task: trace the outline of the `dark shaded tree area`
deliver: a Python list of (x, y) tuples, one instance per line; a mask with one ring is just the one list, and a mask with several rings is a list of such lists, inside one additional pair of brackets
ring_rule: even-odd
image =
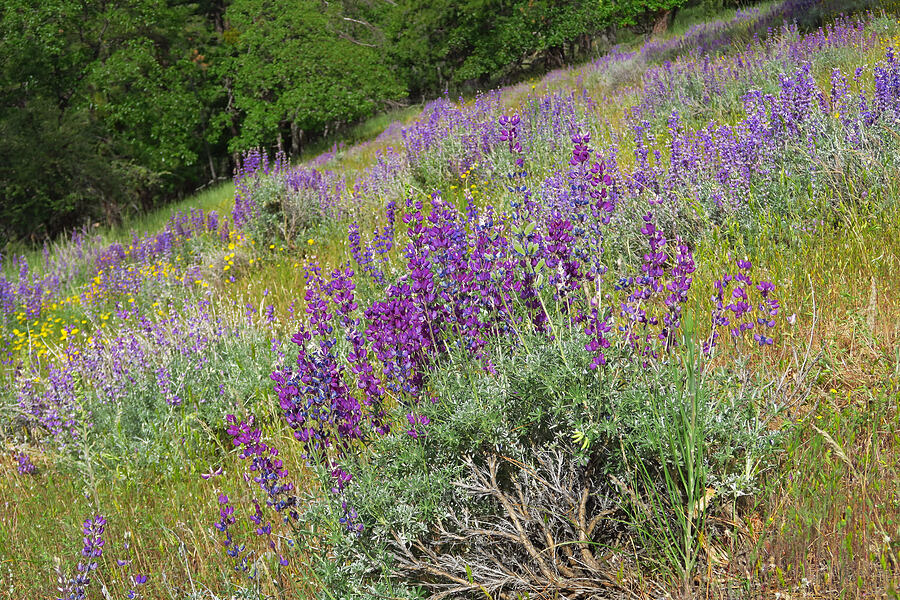
[(177, 2), (163, 3), (146, 0), (99, 1), (95, 0), (4, 0), (0, 25), (0, 205), (0, 235), (36, 240), (92, 218), (115, 223), (125, 211), (145, 209), (161, 198), (175, 194), (206, 175), (196, 167), (208, 139), (216, 140), (211, 119), (222, 94), (211, 75), (201, 50), (215, 38), (198, 5)]
[(235, 157), (248, 147), (274, 145), (296, 156), (306, 142), (390, 106), (469, 88), (507, 82), (526, 72), (557, 67), (586, 54), (595, 35), (612, 26), (648, 24), (686, 0), (249, 0), (118, 0), (4, 0), (0, 15), (0, 243), (16, 239), (36, 242), (93, 220), (116, 224), (126, 214), (144, 211), (230, 173)]

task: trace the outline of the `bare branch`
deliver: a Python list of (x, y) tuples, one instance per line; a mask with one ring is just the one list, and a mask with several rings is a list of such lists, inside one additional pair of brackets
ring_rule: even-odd
[(365, 21), (352, 18), (348, 17), (341, 17), (345, 21), (356, 23), (370, 28), (374, 30), (379, 30), (377, 27)]
[(370, 44), (358, 41), (347, 34), (343, 32), (339, 34), (339, 37), (357, 45), (366, 47), (377, 48), (378, 46), (374, 44)]
[(392, 547), (398, 571), (413, 576), (432, 593), (432, 600), (468, 595), (481, 596), (485, 594), (512, 599), (527, 593), (534, 597), (572, 600), (634, 597), (622, 584), (615, 571), (623, 566), (621, 558), (615, 568), (596, 558), (591, 549), (596, 542), (593, 537), (606, 518), (614, 512), (603, 494), (597, 494), (590, 468), (576, 466), (570, 458), (557, 451), (540, 452), (532, 465), (504, 457), (499, 457), (516, 466), (510, 479), (500, 476), (497, 457), (489, 456), (482, 467), (468, 460), (469, 478), (456, 483), (456, 488), (471, 498), (481, 500), (478, 514), (461, 507), (437, 524), (428, 535), (416, 540), (403, 541), (395, 533)]

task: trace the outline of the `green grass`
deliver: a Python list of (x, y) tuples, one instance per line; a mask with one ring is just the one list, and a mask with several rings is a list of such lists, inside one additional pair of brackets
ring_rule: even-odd
[(230, 216), (234, 198), (234, 185), (231, 181), (216, 184), (178, 202), (166, 205), (147, 214), (131, 218), (120, 226), (100, 233), (105, 241), (130, 241), (132, 231), (140, 236), (161, 231), (173, 213), (181, 212), (186, 213), (193, 209), (200, 209), (206, 212), (216, 211), (223, 217)]
[[(0, 595), (11, 600), (48, 597), (57, 585), (53, 566), (59, 563), (68, 574), (72, 568), (72, 557), (78, 556), (82, 545), (81, 522), (98, 510), (93, 498), (98, 498), (108, 522), (105, 551), (96, 576), (115, 598), (124, 598), (131, 587), (127, 580), (128, 569), (117, 566), (116, 559), (126, 557), (132, 558), (131, 573), (150, 574), (150, 580), (143, 590), (144, 598), (226, 598), (222, 590), (244, 586), (232, 563), (222, 550), (221, 541), (211, 526), (218, 518), (219, 505), (217, 498), (220, 489), (239, 501), (249, 490), (238, 469), (228, 468), (223, 476), (205, 482), (199, 475), (208, 469), (198, 461), (182, 463), (182, 470), (162, 476), (150, 471), (124, 478), (101, 478), (94, 489), (87, 489), (81, 475), (60, 468), (50, 460), (37, 456), (34, 461), (38, 468), (33, 476), (21, 476), (4, 456), (0, 473), (0, 487), (4, 495), (0, 510)], [(310, 587), (299, 578), (277, 577), (284, 597), (304, 598)], [(234, 537), (250, 541), (253, 537), (248, 521), (242, 518)], [(271, 580), (264, 580), (259, 584), (266, 590), (275, 591)], [(285, 459), (297, 464), (303, 460), (287, 452)], [(100, 586), (95, 583), (90, 598), (95, 598)], [(282, 443), (282, 447), (290, 451), (291, 444)], [(131, 543), (130, 551), (125, 550), (125, 542)]]
[(843, 590), (844, 598), (866, 597), (897, 583), (895, 542), (900, 530), (900, 485), (895, 468), (900, 457), (900, 425), (897, 408), (900, 403), (900, 291), (893, 283), (900, 274), (900, 234), (896, 209), (883, 222), (875, 221), (837, 231), (785, 256), (774, 246), (766, 254), (783, 281), (793, 283), (788, 311), (797, 311), (798, 322), (810, 323), (812, 330), (798, 329), (794, 344), (785, 348), (803, 352), (806, 340), (812, 340), (811, 359), (817, 365), (810, 395), (796, 411), (792, 431), (779, 471), (771, 473), (756, 531), (758, 575), (774, 589), (788, 590), (790, 583), (809, 581), (810, 591)]
[(346, 147), (366, 142), (374, 139), (379, 135), (390, 125), (395, 122), (408, 123), (421, 113), (421, 105), (413, 104), (408, 106), (389, 110), (377, 114), (338, 132), (318, 139), (305, 145), (302, 149), (298, 162), (302, 162), (310, 160), (325, 152), (329, 151), (336, 145), (342, 144)]
[[(710, 288), (720, 271), (722, 248), (742, 248), (777, 283), (785, 314), (797, 314), (797, 325), (788, 330), (780, 351), (753, 366), (794, 375), (805, 364), (811, 367), (811, 378), (797, 382), (800, 403), (773, 427), (785, 428), (787, 440), (777, 467), (768, 472), (761, 492), (726, 524), (732, 543), (709, 553), (700, 571), (717, 576), (702, 579), (706, 597), (724, 598), (731, 589), (744, 590), (732, 597), (772, 598), (776, 592), (811, 597), (870, 598), (898, 585), (900, 524), (900, 322), (900, 198), (896, 185), (879, 201), (883, 209), (876, 219), (861, 203), (844, 202), (837, 223), (815, 235), (801, 235), (779, 220), (760, 220), (752, 236), (735, 236), (726, 231), (711, 231), (697, 249), (696, 287)], [(220, 430), (206, 439), (201, 460), (185, 460), (174, 441), (172, 467), (162, 474), (152, 469), (104, 473), (89, 487), (79, 471), (49, 452), (32, 456), (39, 468), (35, 476), (19, 475), (10, 457), (13, 450), (27, 447), (24, 440), (10, 441), (0, 457), (0, 593), (13, 599), (49, 596), (56, 584), (52, 569), (57, 559), (67, 571), (81, 544), (80, 525), (99, 501), (110, 524), (108, 545), (99, 576), (113, 597), (122, 597), (129, 591), (124, 572), (113, 564), (128, 536), (134, 552), (133, 571), (153, 574), (145, 598), (220, 598), (246, 587), (233, 570), (211, 527), (218, 514), (217, 491), (247, 496), (238, 460), (215, 449)], [(298, 313), (303, 307), (303, 261), (313, 258), (330, 267), (349, 260), (345, 223), (328, 223), (287, 245), (269, 249), (243, 245), (243, 252), (258, 259), (232, 284), (214, 280), (215, 298), (224, 305), (258, 303), (265, 289), (284, 323), (291, 304)], [(173, 212), (199, 208), (229, 214), (234, 185), (223, 184), (112, 229), (96, 231), (104, 242), (130, 240), (132, 230), (142, 235), (160, 230)], [(288, 468), (301, 479), (309, 476), (270, 393), (256, 399), (267, 439), (280, 448)], [(263, 592), (279, 598), (306, 598), (316, 586), (301, 562), (280, 573), (275, 568), (258, 582)], [(349, 141), (372, 140), (391, 120), (409, 120), (421, 109), (414, 107), (378, 116), (353, 128)], [(382, 143), (346, 149), (333, 165), (350, 170), (366, 165)], [(679, 15), (667, 35), (676, 35), (701, 18), (686, 11)], [(230, 250), (213, 242), (193, 250), (206, 260)], [(822, 74), (847, 58), (838, 54), (820, 57)], [(224, 464), (225, 476), (204, 482), (199, 474)], [(613, 124), (621, 114), (621, 106), (601, 109)], [(859, 188), (848, 187), (845, 200), (859, 201)], [(66, 321), (79, 319), (83, 314), (76, 309), (62, 314)], [(492, 197), (497, 191), (476, 178), (485, 195)], [(307, 147), (305, 157), (332, 144)], [(573, 85), (571, 75), (553, 86)], [(91, 598), (100, 598), (99, 586), (92, 586)], [(104, 457), (97, 456), (97, 470), (103, 472)], [(31, 251), (27, 258), (38, 259), (41, 252)], [(526, 84), (513, 100), (529, 92)], [(724, 566), (710, 557), (725, 556)], [(842, 200), (828, 195), (822, 202)], [(148, 305), (154, 298), (138, 298)]]

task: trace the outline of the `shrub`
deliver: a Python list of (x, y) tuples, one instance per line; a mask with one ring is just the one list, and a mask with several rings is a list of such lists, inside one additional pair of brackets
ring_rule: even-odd
[(259, 243), (265, 245), (277, 241), (291, 241), (305, 237), (305, 233), (321, 223), (325, 215), (319, 191), (314, 184), (316, 179), (321, 177), (314, 171), (309, 173), (314, 185), (304, 185), (296, 178), (291, 178), (285, 173), (277, 171), (271, 173), (257, 175), (252, 183), (254, 210), (253, 216), (247, 227), (248, 233)]
[(389, 552), (387, 567), (398, 580), (418, 582), (438, 593), (532, 592), (549, 586), (562, 596), (600, 592), (619, 583), (609, 558), (632, 540), (643, 552), (637, 557), (689, 578), (696, 562), (701, 534), (709, 544), (717, 544), (720, 533), (705, 527), (705, 515), (756, 491), (761, 469), (772, 460), (778, 435), (766, 429), (752, 386), (739, 386), (737, 375), (704, 364), (692, 372), (687, 357), (648, 368), (624, 355), (608, 359), (614, 367), (602, 375), (589, 369), (590, 357), (583, 351), (586, 338), (577, 335), (558, 344), (534, 337), (518, 348), (494, 347), (488, 356), (495, 369), (489, 373), (460, 353), (433, 373), (430, 382), (435, 401), (420, 406), (429, 423), (424, 435), (414, 437), (401, 430), (379, 439), (347, 467), (355, 476), (346, 496), (367, 527), (344, 559), (364, 563), (373, 552)]
[[(640, 239), (647, 249), (636, 276), (610, 277), (591, 257), (595, 237), (608, 222), (603, 168), (585, 166), (587, 136), (578, 136), (572, 170), (586, 184), (565, 217), (556, 209), (523, 205), (509, 226), (470, 206), (464, 216), (434, 195), (430, 211), (410, 202), (401, 212), (407, 249), (395, 281), (368, 288), (374, 297), (358, 296), (355, 273), (345, 266), (324, 277), (312, 269), (305, 300), (308, 321), (295, 336), (297, 362), (273, 374), (284, 417), (320, 478), (322, 489), (304, 518), (315, 518), (316, 539), (337, 565), (320, 574), (334, 585), (361, 595), (418, 584), (434, 592), (537, 591), (549, 581), (561, 595), (573, 594), (589, 580), (610, 582), (614, 575), (593, 552), (623, 536), (642, 541), (627, 516), (654, 498), (652, 490), (667, 490), (666, 532), (686, 501), (696, 505), (708, 485), (716, 487), (717, 501), (750, 494), (771, 447), (754, 403), (747, 401), (752, 385), (738, 386), (734, 370), (717, 372), (707, 367), (693, 389), (681, 384), (696, 346), (706, 363), (726, 337), (767, 347), (779, 308), (770, 283), (753, 279), (748, 260), (716, 282), (710, 336), (703, 342), (682, 324), (700, 316), (686, 311), (695, 266), (689, 246), (668, 241), (650, 213), (641, 217)], [(684, 549), (667, 558), (645, 540), (643, 551), (686, 578), (692, 571), (699, 536), (712, 533), (705, 527), (682, 527)], [(687, 413), (701, 453), (677, 449)], [(251, 423), (232, 427), (236, 441), (260, 440)], [(702, 477), (687, 485), (676, 475), (703, 464)], [(258, 474), (261, 487), (273, 496), (268, 478)], [(260, 454), (247, 448), (245, 459)]]

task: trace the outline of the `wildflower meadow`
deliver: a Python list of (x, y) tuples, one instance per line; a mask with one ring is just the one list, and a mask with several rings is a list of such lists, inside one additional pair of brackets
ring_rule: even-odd
[(787, 0), (723, 12), (719, 18), (613, 48), (592, 61), (465, 98), (432, 100), (365, 143), (333, 148), (300, 164), (265, 149), (244, 153), (232, 182), (134, 228), (77, 230), (41, 248), (1, 256), (0, 300), (0, 598), (306, 599), (897, 598), (900, 572), (900, 21), (889, 6)]

